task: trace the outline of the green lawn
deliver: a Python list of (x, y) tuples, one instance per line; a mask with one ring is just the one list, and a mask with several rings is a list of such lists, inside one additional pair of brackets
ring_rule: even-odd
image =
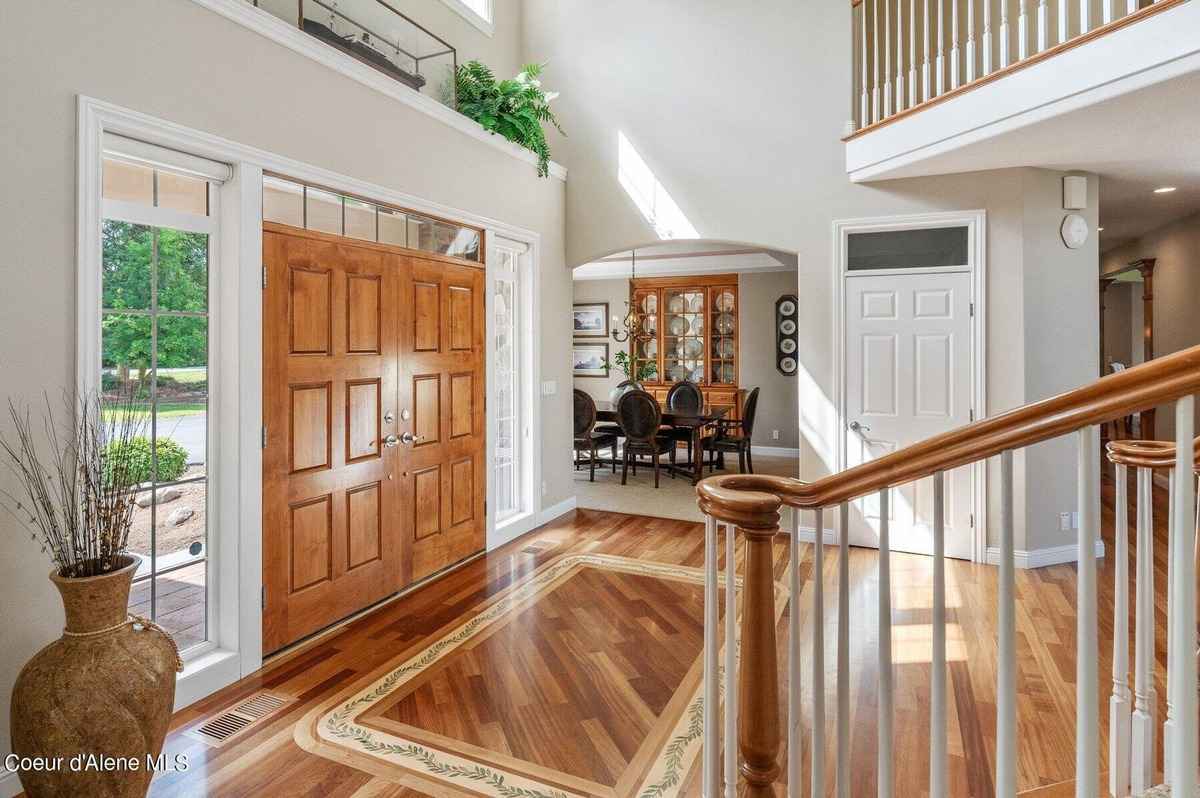
[[(206, 412), (206, 404), (202, 402), (160, 402), (158, 406), (158, 418), (199, 414)], [(110, 420), (117, 411), (110, 409), (105, 409), (103, 414), (106, 420)], [(141, 415), (149, 415), (148, 407)]]

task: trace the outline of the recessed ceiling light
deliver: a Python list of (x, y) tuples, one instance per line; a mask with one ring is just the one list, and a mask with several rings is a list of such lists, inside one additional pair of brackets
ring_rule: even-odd
[(1165, 186), (1154, 189), (1154, 193), (1159, 194), (1163, 194), (1172, 192), (1176, 190), (1176, 187), (1172, 186)]

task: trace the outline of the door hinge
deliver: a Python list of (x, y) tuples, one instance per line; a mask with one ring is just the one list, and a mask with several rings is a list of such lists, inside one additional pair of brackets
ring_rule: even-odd
[(267, 446), (267, 426), (263, 424), (261, 432), (261, 448), (265, 449)]
[(973, 422), (975, 420), (973, 408), (969, 409), (969, 421)]
[(268, 282), (268, 271), (266, 266), (262, 266), (262, 288), (266, 289)]
[[(971, 302), (969, 305), (969, 316), (974, 318), (975, 312), (975, 303)], [(264, 279), (264, 286), (265, 284), (265, 277)]]
[(261, 608), (266, 610), (267, 602), (267, 589), (265, 585), (261, 588)]
[(969, 526), (974, 529), (975, 523), (974, 515), (972, 512), (969, 516)]

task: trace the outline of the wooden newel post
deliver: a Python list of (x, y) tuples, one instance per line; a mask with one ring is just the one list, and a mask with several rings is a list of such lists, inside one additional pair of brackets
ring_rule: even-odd
[(780, 773), (778, 758), (782, 740), (779, 707), (779, 678), (776, 641), (772, 544), (778, 529), (778, 512), (772, 512), (773, 521), (758, 528), (741, 527), (745, 541), (739, 701), (739, 724), (738, 743), (741, 755), (740, 772), (746, 781), (746, 796), (774, 796), (773, 786)]

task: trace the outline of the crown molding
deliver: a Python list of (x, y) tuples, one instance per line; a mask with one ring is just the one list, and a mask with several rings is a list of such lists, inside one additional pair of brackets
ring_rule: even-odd
[[(389, 77), (379, 71), (324, 43), (265, 11), (255, 7), (245, 0), (193, 0), (191, 1), (293, 51), (429, 116), (466, 135), (506, 154), (536, 167), (538, 158), (531, 152), (485, 129), (473, 120)], [(552, 160), (549, 165), (550, 176), (566, 181), (567, 169)]]

